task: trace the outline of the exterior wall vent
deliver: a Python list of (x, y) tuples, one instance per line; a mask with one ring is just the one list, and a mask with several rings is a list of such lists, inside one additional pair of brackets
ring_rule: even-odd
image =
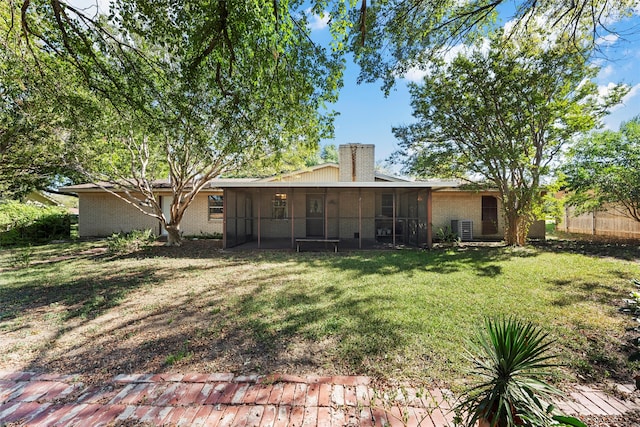
[(452, 231), (456, 233), (458, 237), (462, 241), (473, 241), (473, 220), (451, 220), (451, 227)]

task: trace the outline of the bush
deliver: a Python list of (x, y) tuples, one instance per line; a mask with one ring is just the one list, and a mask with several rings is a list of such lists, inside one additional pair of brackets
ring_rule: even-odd
[(14, 201), (6, 201), (0, 203), (0, 245), (15, 245), (20, 244), (45, 242), (56, 239), (68, 239), (70, 236), (70, 215), (66, 212), (64, 208), (56, 207), (43, 207), (31, 204), (27, 204)]
[(155, 240), (155, 236), (149, 228), (145, 230), (134, 230), (128, 233), (115, 233), (107, 238), (108, 252), (120, 254), (134, 252), (147, 247)]
[(439, 228), (436, 233), (436, 240), (442, 243), (453, 243), (458, 241), (458, 236), (448, 225), (443, 228)]

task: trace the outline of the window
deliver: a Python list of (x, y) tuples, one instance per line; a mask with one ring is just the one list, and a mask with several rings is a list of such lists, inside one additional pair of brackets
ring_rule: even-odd
[(382, 194), (381, 205), (381, 215), (387, 217), (393, 217), (393, 194)]
[(218, 219), (223, 217), (223, 195), (208, 195), (208, 220)]
[(272, 218), (277, 219), (287, 219), (287, 193), (276, 193), (274, 196), (273, 201)]

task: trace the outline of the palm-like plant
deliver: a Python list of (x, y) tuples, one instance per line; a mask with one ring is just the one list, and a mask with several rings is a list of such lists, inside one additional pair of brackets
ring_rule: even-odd
[(466, 414), (466, 424), (471, 426), (478, 422), (492, 427), (531, 426), (547, 426), (553, 423), (548, 404), (553, 396), (561, 394), (559, 390), (545, 382), (543, 378), (549, 374), (549, 368), (557, 365), (550, 360), (555, 356), (548, 354), (552, 343), (547, 334), (531, 323), (519, 321), (513, 318), (485, 319), (486, 333), (479, 333), (479, 342), (473, 345), (477, 356), (472, 356), (474, 367), (473, 372), (480, 380), (468, 390), (458, 407), (461, 412)]

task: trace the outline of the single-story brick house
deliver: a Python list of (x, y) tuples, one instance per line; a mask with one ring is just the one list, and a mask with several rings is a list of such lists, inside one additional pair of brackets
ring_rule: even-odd
[[(187, 210), (181, 224), (181, 230), (185, 236), (220, 233), (223, 237), (223, 247), (227, 248), (251, 242), (261, 249), (278, 241), (280, 246), (295, 248), (297, 239), (336, 240), (352, 247), (372, 247), (378, 243), (430, 247), (439, 229), (452, 226), (452, 221), (465, 228), (463, 237), (475, 240), (495, 240), (503, 237), (504, 222), (500, 214), (500, 202), (495, 191), (474, 191), (462, 189), (458, 181), (410, 181), (377, 173), (374, 168), (374, 146), (367, 144), (349, 144), (339, 146), (339, 164), (329, 163), (282, 175), (266, 178), (214, 179), (201, 192)], [(149, 228), (164, 235), (159, 222), (93, 184), (83, 184), (64, 188), (79, 195), (79, 236), (105, 236), (113, 233)], [(169, 182), (156, 182), (157, 196), (167, 211), (170, 198)], [(532, 237), (544, 237), (544, 227), (532, 227)]]

